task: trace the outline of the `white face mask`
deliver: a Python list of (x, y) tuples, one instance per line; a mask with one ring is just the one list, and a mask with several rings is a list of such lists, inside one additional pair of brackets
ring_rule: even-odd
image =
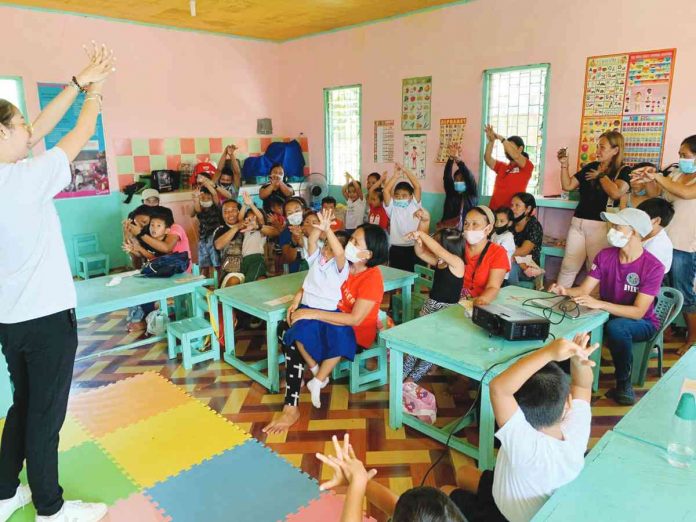
[(293, 213), (288, 215), (287, 218), (289, 224), (293, 226), (298, 226), (302, 224), (303, 217), (302, 212), (295, 212)]
[(486, 236), (485, 230), (474, 230), (470, 231), (464, 231), (463, 235), (468, 244), (472, 245), (480, 243)]
[(213, 201), (200, 201), (200, 203), (201, 207), (206, 208), (212, 207), (213, 203)]
[(613, 228), (608, 231), (607, 237), (609, 244), (615, 247), (619, 248), (623, 248), (628, 243), (630, 238), (623, 233)]
[(358, 263), (366, 260), (360, 257), (359, 258), (359, 254), (364, 251), (357, 248), (352, 242), (348, 242), (345, 248), (345, 258), (351, 263)]

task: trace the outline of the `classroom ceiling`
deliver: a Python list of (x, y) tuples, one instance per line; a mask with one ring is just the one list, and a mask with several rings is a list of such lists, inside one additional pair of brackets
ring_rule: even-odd
[(425, 9), (456, 3), (451, 0), (202, 0), (196, 0), (196, 17), (190, 15), (189, 0), (13, 0), (11, 4), (160, 25), (276, 41), (282, 41), (391, 17)]

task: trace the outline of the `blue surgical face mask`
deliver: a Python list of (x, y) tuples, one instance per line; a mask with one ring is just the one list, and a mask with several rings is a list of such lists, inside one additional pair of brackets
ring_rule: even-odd
[(455, 181), (454, 184), (454, 188), (456, 192), (461, 193), (465, 192), (466, 190), (466, 183), (462, 181)]
[(393, 202), (395, 207), (400, 208), (404, 208), (408, 207), (410, 200), (408, 199), (394, 199)]
[(641, 196), (641, 197), (646, 195), (647, 193), (647, 192), (644, 188), (636, 193), (637, 196)]
[(683, 158), (679, 160), (679, 167), (682, 172), (686, 174), (691, 174), (696, 172), (696, 160), (692, 158)]

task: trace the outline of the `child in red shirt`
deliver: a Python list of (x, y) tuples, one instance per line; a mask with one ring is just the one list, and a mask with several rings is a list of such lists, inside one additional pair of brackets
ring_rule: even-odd
[(389, 228), (389, 218), (383, 204), (383, 194), (382, 189), (377, 189), (375, 190), (370, 190), (368, 197), (369, 210), (368, 219), (368, 223), (378, 225), (387, 232)]

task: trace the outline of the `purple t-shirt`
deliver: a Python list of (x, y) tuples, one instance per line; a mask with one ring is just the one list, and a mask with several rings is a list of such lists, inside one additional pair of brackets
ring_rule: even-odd
[[(659, 293), (664, 274), (664, 265), (652, 254), (646, 250), (638, 259), (629, 263), (621, 263), (619, 258), (620, 248), (610, 247), (603, 250), (595, 257), (590, 276), (600, 281), (600, 296), (601, 300), (621, 305), (633, 305), (638, 293), (655, 296)], [(644, 317), (659, 329), (659, 320), (654, 312), (654, 301), (648, 309)]]

